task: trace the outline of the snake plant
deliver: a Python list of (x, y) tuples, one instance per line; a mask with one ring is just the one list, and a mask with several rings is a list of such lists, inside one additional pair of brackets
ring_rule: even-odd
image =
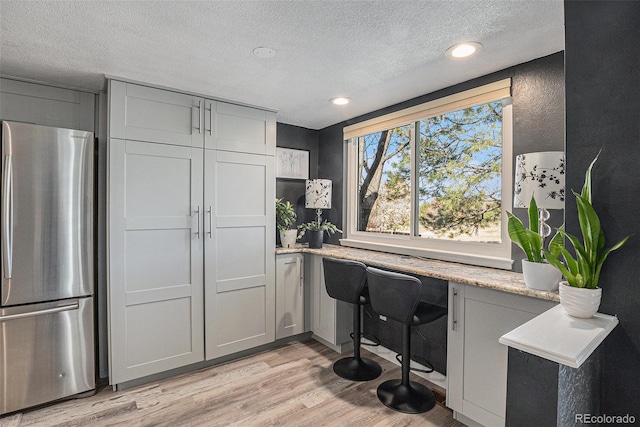
[(539, 223), (539, 217), (538, 208), (534, 197), (533, 196), (528, 207), (529, 228), (525, 228), (521, 220), (509, 212), (506, 212), (508, 219), (508, 234), (511, 240), (519, 246), (523, 250), (527, 257), (528, 261), (538, 263), (544, 262), (543, 252), (542, 251), (543, 241), (538, 231), (531, 228)]
[[(560, 270), (570, 286), (581, 288), (595, 289), (598, 285), (602, 266), (610, 253), (624, 245), (630, 236), (624, 238), (610, 248), (605, 249), (605, 238), (598, 215), (592, 205), (592, 196), (591, 175), (592, 169), (600, 154), (599, 152), (586, 171), (584, 184), (581, 193), (573, 192), (577, 202), (578, 218), (582, 237), (582, 241), (577, 237), (566, 232), (563, 226), (559, 228), (549, 244), (549, 250), (544, 251), (545, 257), (549, 263), (555, 266)], [(575, 252), (575, 258), (563, 244), (565, 238), (570, 242)], [(559, 260), (561, 255), (563, 260)]]

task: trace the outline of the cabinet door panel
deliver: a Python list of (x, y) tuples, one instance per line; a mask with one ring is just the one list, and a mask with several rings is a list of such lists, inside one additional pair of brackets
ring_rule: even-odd
[(501, 336), (554, 306), (553, 302), (458, 283), (449, 282), (449, 325), (447, 341), (447, 406), (463, 416), (483, 425), (492, 426), (503, 426), (505, 422), (506, 398), (507, 358), (508, 349), (498, 341)]
[(203, 154), (201, 149), (111, 139), (109, 149), (109, 274), (111, 382), (116, 384), (200, 361), (204, 359), (203, 310), (203, 251), (202, 220), (195, 211), (202, 213), (202, 198)]
[(187, 354), (193, 351), (191, 336), (183, 332), (191, 329), (191, 297), (186, 297), (169, 300), (138, 304), (129, 306), (126, 313), (128, 329), (126, 337), (127, 351), (127, 363), (131, 366), (143, 366), (151, 360), (160, 360), (174, 357), (178, 354)]
[(275, 155), (275, 114), (267, 111), (216, 101), (207, 100), (205, 110), (205, 148), (246, 153), (252, 153), (266, 155)]
[(282, 338), (302, 333), (304, 332), (304, 304), (303, 269), (304, 263), (302, 254), (288, 254), (286, 255), (278, 255), (276, 258), (276, 339)]
[(273, 157), (205, 150), (205, 203), (207, 214), (205, 221), (205, 282), (206, 358), (210, 359), (222, 356), (270, 342), (275, 339), (275, 261), (272, 253), (266, 249), (275, 247), (275, 213), (271, 206), (275, 196), (273, 169)]
[(220, 352), (227, 354), (246, 349), (246, 342), (238, 342), (237, 339), (250, 340), (255, 337), (256, 346), (265, 342), (261, 339), (267, 334), (265, 321), (266, 309), (264, 302), (266, 298), (264, 285), (248, 288), (219, 292), (217, 296), (217, 310), (220, 318), (225, 319), (225, 323), (220, 325), (216, 329)]
[(110, 80), (110, 137), (115, 138), (187, 146), (202, 147), (204, 142), (204, 123), (203, 98), (185, 94), (128, 83)]

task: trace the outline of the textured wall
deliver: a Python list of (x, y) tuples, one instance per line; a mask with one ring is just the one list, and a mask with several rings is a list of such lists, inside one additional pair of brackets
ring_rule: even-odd
[[(598, 151), (603, 150), (593, 172), (593, 193), (594, 205), (600, 216), (608, 246), (629, 234), (635, 234), (625, 247), (611, 254), (602, 271), (600, 285), (603, 289), (601, 312), (617, 315), (620, 323), (604, 343), (602, 379), (602, 412), (611, 415), (633, 414), (640, 421), (640, 388), (638, 382), (640, 375), (640, 264), (637, 259), (640, 248), (640, 175), (637, 170), (640, 163), (640, 100), (638, 89), (640, 85), (640, 2), (583, 2), (565, 1), (566, 74), (566, 125), (567, 179), (569, 188), (579, 189), (583, 182), (585, 170)], [(570, 197), (566, 214), (569, 233), (580, 234), (575, 212), (575, 201)]]
[[(280, 123), (277, 123), (276, 136), (278, 147), (290, 148), (309, 151), (309, 175), (310, 179), (324, 176), (318, 176), (318, 131)], [(298, 218), (297, 224), (310, 221), (315, 217), (315, 210), (305, 208), (305, 180), (299, 180), (276, 178), (276, 198), (285, 198), (285, 201), (290, 201), (295, 207)], [(280, 244), (279, 232), (277, 235), (277, 244)]]
[[(556, 150), (561, 151), (564, 147), (564, 65), (562, 52), (526, 63), (426, 95), (331, 126), (320, 131), (319, 171), (321, 175), (334, 181), (333, 209), (330, 216), (341, 224), (342, 207), (342, 195), (336, 188), (335, 182), (343, 183), (343, 127), (366, 120), (499, 80), (512, 77), (513, 115), (514, 119), (513, 140), (514, 156), (525, 152)], [(514, 245), (513, 255), (515, 271), (521, 271), (520, 259), (524, 256)], [(554, 211), (550, 225), (557, 227), (562, 223), (562, 211)], [(515, 214), (526, 221), (526, 209), (516, 209)], [(335, 235), (331, 242), (337, 242)]]

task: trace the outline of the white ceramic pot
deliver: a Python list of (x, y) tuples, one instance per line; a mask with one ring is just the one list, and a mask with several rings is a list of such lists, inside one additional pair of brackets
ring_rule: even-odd
[(295, 244), (297, 236), (297, 230), (295, 229), (291, 229), (284, 231), (280, 230), (280, 237), (283, 249), (284, 248), (291, 248), (295, 246)]
[(594, 289), (578, 288), (569, 286), (566, 281), (561, 281), (559, 287), (560, 303), (566, 313), (572, 317), (583, 318), (590, 318), (598, 311), (601, 300), (602, 289), (598, 287)]
[(546, 263), (537, 263), (526, 260), (522, 260), (522, 267), (525, 284), (527, 288), (546, 291), (554, 291), (558, 289), (559, 283), (562, 278), (562, 274), (557, 268), (550, 264)]

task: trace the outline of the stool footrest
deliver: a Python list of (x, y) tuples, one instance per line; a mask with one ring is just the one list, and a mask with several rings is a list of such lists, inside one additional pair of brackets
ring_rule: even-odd
[[(419, 356), (411, 354), (409, 364), (411, 360), (413, 360), (428, 368), (426, 369), (422, 369), (413, 367), (409, 367), (411, 371), (426, 373), (430, 373), (434, 372), (433, 366), (430, 362), (423, 358)], [(398, 362), (402, 365), (402, 356), (399, 352), (395, 357)]]

